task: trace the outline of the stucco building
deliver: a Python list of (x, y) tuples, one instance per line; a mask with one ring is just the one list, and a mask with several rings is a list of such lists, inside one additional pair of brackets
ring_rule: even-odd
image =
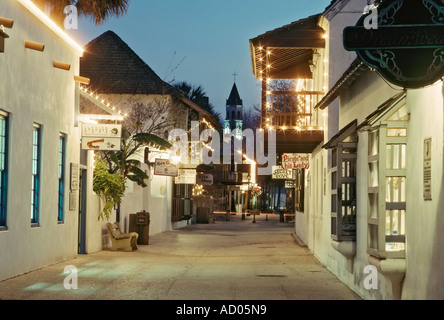
[[(121, 113), (129, 116), (128, 121), (124, 119), (123, 124), (130, 127), (137, 125), (143, 126), (140, 130), (151, 133), (168, 140), (170, 132), (175, 128), (190, 133), (192, 129), (192, 125), (197, 123), (201, 131), (207, 128), (215, 128), (220, 126), (211, 114), (185, 97), (183, 93), (171, 85), (165, 82), (115, 33), (111, 31), (107, 31), (86, 45), (84, 55), (81, 59), (80, 68), (82, 75), (89, 78), (91, 82), (83, 88), (105, 102), (120, 109)], [(119, 214), (110, 218), (120, 221), (125, 230), (129, 230), (130, 215), (145, 210), (150, 213), (150, 234), (152, 235), (186, 226), (190, 216), (194, 214), (192, 199), (192, 190), (195, 184), (188, 184), (176, 183), (174, 177), (154, 175), (154, 163), (157, 158), (168, 158), (170, 154), (150, 148), (146, 154), (144, 148), (133, 158), (141, 161), (140, 168), (148, 174), (147, 187), (143, 188), (136, 183), (128, 180), (126, 192)], [(100, 227), (103, 231), (105, 226), (93, 220), (97, 217), (91, 217), (86, 220), (97, 231), (90, 235), (93, 244), (90, 248), (94, 250), (100, 250), (109, 245), (106, 232), (101, 232)], [(179, 168), (193, 170), (197, 169), (197, 164), (179, 164)], [(89, 104), (86, 99), (81, 99), (81, 106), (82, 112), (87, 112)], [(96, 212), (96, 208), (91, 211)]]
[(2, 257), (0, 261), (0, 280), (19, 275), (58, 262), (76, 257), (78, 250), (78, 215), (76, 177), (71, 174), (71, 163), (79, 164), (79, 131), (76, 125), (76, 115), (78, 111), (78, 84), (75, 80), (79, 73), (79, 59), (84, 51), (28, 0), (5, 0), (0, 3), (0, 23), (3, 27), (0, 36), (1, 47), (0, 58), (0, 66), (5, 77), (0, 86), (0, 163), (1, 186), (0, 207), (0, 244)]
[[(364, 1), (346, 1), (333, 1), (321, 14), (290, 24), (282, 32), (293, 33), (295, 40), (285, 45), (298, 48), (299, 60), (281, 52), (283, 45), (278, 33), (270, 33), (270, 41), (261, 43), (253, 41), (253, 66), (258, 65), (257, 54), (268, 44), (268, 55), (294, 75), (294, 79), (302, 79), (309, 82), (312, 90), (323, 92), (313, 107), (323, 131), (323, 138), (310, 152), (310, 169), (304, 172), (304, 178), (296, 181), (296, 192), (304, 191), (296, 202), (296, 215), (295, 234), (324, 265), (346, 284), (365, 299), (442, 299), (444, 295), (444, 279), (441, 271), (444, 264), (441, 230), (444, 226), (441, 207), (444, 196), (442, 187), (443, 139), (443, 82), (414, 89), (408, 89), (392, 84), (358, 58), (354, 52), (344, 49), (343, 38), (344, 27), (356, 25), (368, 3)], [(269, 101), (265, 98), (269, 93), (264, 85), (263, 117), (270, 115)], [(270, 127), (282, 130), (274, 119), (263, 118), (263, 129)], [(304, 149), (294, 144), (288, 152), (303, 153)], [(273, 50), (273, 44), (281, 42), (280, 50)], [(412, 52), (410, 64), (418, 59)], [(287, 135), (291, 128), (286, 124)]]

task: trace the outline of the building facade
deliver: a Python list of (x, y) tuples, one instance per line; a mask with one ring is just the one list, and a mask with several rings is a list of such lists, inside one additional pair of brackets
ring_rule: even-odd
[[(313, 108), (322, 117), (323, 139), (310, 153), (310, 169), (305, 171), (305, 177), (299, 184), (303, 191), (303, 206), (297, 206), (296, 215), (295, 234), (323, 264), (342, 281), (365, 299), (444, 299), (444, 279), (440, 271), (444, 264), (444, 254), (439, 230), (444, 227), (441, 217), (443, 145), (443, 81), (417, 89), (408, 89), (392, 84), (358, 58), (354, 52), (344, 50), (343, 37), (344, 27), (356, 25), (368, 5), (367, 1), (333, 1), (316, 19), (316, 27), (302, 29), (301, 23), (309, 22), (311, 18), (292, 24), (294, 35), (304, 31), (307, 37), (293, 40), (293, 47), (311, 46), (313, 54), (307, 64), (311, 71), (305, 79), (309, 79), (315, 91), (324, 91)], [(278, 51), (269, 50), (269, 55), (289, 63), (287, 70), (297, 70), (297, 64)], [(321, 28), (325, 45), (315, 46), (315, 42), (307, 43), (317, 28)], [(298, 145), (289, 150), (294, 153), (304, 152)], [(267, 102), (263, 102), (263, 115), (267, 115)], [(273, 120), (263, 119), (264, 129)], [(418, 58), (411, 56), (411, 62)]]
[(76, 257), (78, 250), (78, 206), (77, 177), (72, 174), (71, 164), (79, 164), (79, 131), (76, 127), (76, 114), (78, 110), (78, 84), (75, 80), (79, 75), (79, 59), (84, 51), (28, 0), (5, 0), (0, 3), (0, 16), (2, 49), (0, 53), (0, 67), (6, 78), (0, 85), (0, 155), (1, 161), (0, 258), (0, 281), (12, 277), (56, 263)]
[[(120, 109), (121, 114), (126, 116), (123, 120), (124, 127), (133, 132), (146, 132), (168, 140), (171, 132), (175, 129), (191, 134), (192, 126), (198, 124), (199, 133), (210, 127), (216, 126), (215, 121), (209, 113), (185, 97), (177, 89), (161, 80), (157, 75), (118, 35), (111, 31), (107, 31), (86, 45), (80, 68), (83, 75), (91, 79), (90, 84), (83, 86), (85, 90), (96, 96), (106, 104)], [(130, 157), (140, 162), (140, 169), (148, 175), (145, 188), (132, 181), (128, 180), (124, 199), (119, 212), (112, 216), (110, 220), (119, 220), (125, 231), (129, 231), (130, 215), (144, 210), (150, 213), (150, 235), (185, 227), (193, 213), (192, 192), (194, 184), (178, 182), (175, 177), (158, 175), (154, 173), (156, 159), (170, 159), (170, 153), (163, 151), (144, 147)], [(110, 246), (104, 222), (98, 222), (96, 217), (88, 218), (88, 224), (97, 231), (90, 234), (92, 244), (90, 250), (97, 251)], [(179, 163), (179, 169), (196, 170), (197, 165)], [(81, 99), (82, 112), (88, 112), (88, 100)], [(93, 204), (92, 213), (97, 212), (97, 205)]]

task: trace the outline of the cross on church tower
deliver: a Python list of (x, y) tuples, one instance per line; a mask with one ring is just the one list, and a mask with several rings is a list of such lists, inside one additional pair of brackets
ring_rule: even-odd
[(232, 74), (234, 78), (234, 82), (236, 82), (236, 77), (239, 75), (235, 72)]

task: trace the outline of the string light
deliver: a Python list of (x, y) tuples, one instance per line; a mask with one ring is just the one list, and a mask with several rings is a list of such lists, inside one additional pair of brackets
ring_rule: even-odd
[(195, 185), (193, 188), (192, 192), (193, 196), (199, 196), (203, 194), (204, 193), (204, 189), (202, 185)]
[[(98, 104), (99, 103), (102, 104), (102, 107), (104, 110), (109, 109), (109, 113), (114, 113), (111, 111), (116, 111), (116, 107), (111, 105), (110, 103), (105, 101), (105, 99), (100, 99), (100, 97), (99, 95), (94, 93), (93, 90), (89, 91), (88, 88), (84, 87), (85, 86), (80, 86), (80, 88), (84, 93), (89, 95), (91, 98), (96, 100)], [(119, 109), (118, 111), (118, 115), (122, 114), (122, 113)], [(126, 113), (125, 112), (124, 117), (126, 117), (129, 115)]]
[[(322, 130), (322, 127), (317, 127), (313, 126), (312, 119), (313, 115), (311, 110), (312, 100), (310, 95), (304, 93), (308, 90), (312, 90), (312, 88), (307, 88), (308, 84), (306, 79), (297, 79), (295, 91), (302, 94), (296, 94), (296, 120), (290, 128), (286, 125), (277, 127), (284, 131), (291, 129), (298, 131), (306, 130), (311, 131)], [(265, 62), (265, 67), (263, 71), (258, 68), (258, 73), (261, 75), (259, 79), (263, 84), (264, 80), (267, 86), (271, 84), (273, 80), (272, 78), (268, 76), (269, 71), (272, 67), (268, 58), (273, 53), (267, 49), (266, 55), (262, 54), (257, 57), (260, 62)], [(264, 90), (267, 100), (263, 102), (263, 107), (267, 113), (271, 113), (274, 109), (274, 105), (273, 92), (267, 88)], [(275, 116), (265, 118), (265, 129), (269, 130), (273, 130), (273, 125), (278, 123), (275, 121), (278, 120)], [(324, 59), (325, 66), (323, 71), (324, 79), (324, 90), (327, 90), (328, 78), (328, 59)], [(328, 39), (328, 34), (326, 33), (322, 35), (324, 39)], [(261, 46), (257, 48), (259, 52), (265, 49)]]

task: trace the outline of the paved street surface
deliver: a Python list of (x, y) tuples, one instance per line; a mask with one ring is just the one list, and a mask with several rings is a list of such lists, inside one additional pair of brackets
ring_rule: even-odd
[[(292, 236), (294, 225), (290, 223), (279, 223), (279, 217), (272, 215), (265, 222), (265, 216), (257, 217), (257, 223), (252, 223), (252, 217), (248, 217), (243, 222), (240, 216), (232, 216), (232, 222), (221, 221), (208, 225), (191, 225), (181, 230), (169, 232), (150, 237), (150, 246), (139, 246), (139, 250), (134, 252), (117, 252), (105, 251), (85, 256), (36, 271), (0, 283), (0, 300), (256, 300), (359, 300), (361, 299), (319, 263), (307, 249), (298, 245)], [(74, 265), (78, 271), (78, 290), (66, 290), (64, 286), (64, 267)]]

